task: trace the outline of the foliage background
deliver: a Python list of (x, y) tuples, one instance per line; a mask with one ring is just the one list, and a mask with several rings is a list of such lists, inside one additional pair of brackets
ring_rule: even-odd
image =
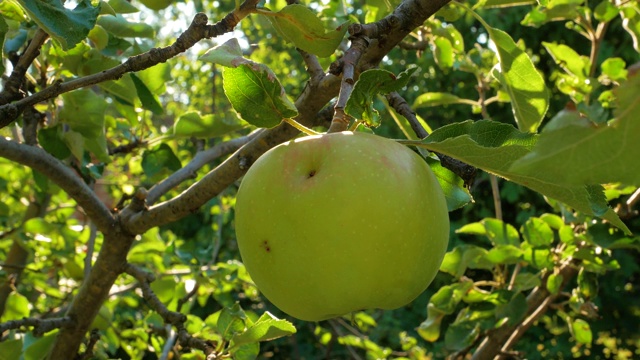
[[(473, 248), (498, 249), (503, 235), (492, 235), (497, 218), (512, 227), (520, 241), (530, 240), (523, 231), (533, 218), (542, 219), (546, 254), (558, 252), (548, 265), (538, 266), (523, 252), (503, 258), (487, 266), (482, 256), (467, 253), (467, 258), (442, 270), (428, 290), (405, 308), (392, 311), (364, 311), (349, 317), (313, 324), (289, 318), (262, 298), (242, 265), (235, 241), (233, 210), (238, 180), (191, 214), (136, 236), (126, 261), (156, 275), (150, 287), (167, 309), (188, 315), (184, 327), (191, 336), (212, 341), (218, 355), (231, 353), (236, 358), (404, 358), (417, 359), (471, 356), (505, 316), (522, 324), (519, 293), (529, 294), (535, 286), (548, 287), (547, 278), (565, 260), (577, 257), (576, 273), (553, 298), (553, 303), (510, 350), (515, 358), (604, 358), (629, 359), (640, 356), (639, 248), (637, 235), (626, 235), (592, 215), (580, 213), (523, 186), (480, 172), (469, 190), (474, 201), (451, 211), (451, 254)], [(223, 90), (222, 66), (202, 58), (205, 51), (224, 42), (228, 36), (202, 40), (192, 48), (153, 67), (41, 101), (0, 132), (13, 142), (36, 143), (76, 172), (108, 208), (122, 209), (140, 187), (149, 189), (191, 164), (208, 149), (219, 149), (197, 170), (159, 198), (158, 202), (175, 198), (192, 184), (200, 181), (252, 136), (255, 127), (238, 118)], [(532, 60), (550, 90), (550, 98), (542, 129), (552, 119), (581, 110), (594, 125), (615, 117), (616, 99), (609, 91), (632, 78), (634, 62), (638, 61), (638, 1), (467, 1), (488, 24), (509, 34)], [(4, 308), (0, 323), (27, 318), (40, 320), (63, 318), (91, 269), (91, 262), (108, 242), (69, 194), (41, 173), (0, 156), (0, 284)], [(431, 130), (463, 121), (485, 119), (515, 125), (510, 103), (503, 101), (501, 86), (490, 74), (497, 61), (490, 35), (477, 18), (457, 5), (448, 5), (384, 57), (379, 67), (395, 74), (418, 67), (400, 94)], [(54, 87), (58, 79), (67, 81), (112, 68), (128, 58), (171, 43), (188, 28), (195, 11), (205, 12), (213, 23), (236, 9), (237, 3), (221, 1), (113, 1), (103, 2), (96, 26), (74, 46), (66, 46), (58, 40), (45, 40), (23, 80), (27, 95)], [(202, 359), (204, 353), (176, 343), (181, 334), (142, 292), (141, 280), (129, 272), (116, 280), (91, 327), (98, 330), (79, 349), (89, 358), (155, 359), (160, 358)], [(231, 34), (239, 39), (244, 57), (271, 68), (291, 100), (303, 95), (308, 76), (306, 55), (276, 33), (266, 16), (253, 14), (243, 19)], [(27, 1), (1, 1), (4, 73), (8, 76), (41, 28), (57, 30), (58, 25), (44, 24)], [(345, 22), (366, 23), (379, 20), (397, 6), (399, 1), (303, 1), (330, 30)], [(23, 327), (2, 329), (0, 358), (40, 359), (49, 352), (58, 330), (42, 332), (26, 323)], [(275, 340), (233, 348), (231, 339), (251, 326), (266, 311), (291, 322), (298, 332)], [(640, 232), (637, 206), (623, 211), (640, 182), (606, 184), (606, 196), (633, 234)], [(382, 122), (372, 131), (385, 137), (406, 138), (383, 97), (375, 97), (373, 106), (381, 111)], [(456, 301), (456, 291), (434, 306), (434, 295), (441, 289), (462, 289), (472, 282), (482, 301)], [(468, 101), (421, 103), (425, 93), (450, 93)], [(332, 56), (317, 60), (323, 69), (343, 57), (350, 44), (345, 38)], [(640, 175), (633, 153), (619, 158), (611, 150), (611, 162), (623, 161)], [(565, 44), (582, 57), (550, 50), (548, 43)], [(514, 273), (520, 273), (521, 291), (506, 290)], [(607, 23), (599, 38), (590, 40), (579, 32), (595, 34), (600, 23)], [(276, 11), (287, 5), (283, 0), (259, 4)], [(464, 199), (462, 180), (455, 178), (453, 192)], [(325, 130), (329, 121), (321, 116), (314, 125)], [(460, 36), (462, 49), (451, 42), (453, 30)], [(566, 70), (568, 63), (585, 71), (579, 75)], [(482, 103), (475, 100), (495, 96), (501, 101)], [(595, 173), (608, 173), (607, 164), (594, 169)], [(276, 321), (274, 326), (286, 333), (284, 323)], [(64, 8), (74, 9), (77, 3), (68, 1)], [(584, 58), (596, 64), (593, 68), (585, 65)], [(78, 3), (90, 10), (88, 0)], [(106, 4), (119, 16), (108, 14)]]

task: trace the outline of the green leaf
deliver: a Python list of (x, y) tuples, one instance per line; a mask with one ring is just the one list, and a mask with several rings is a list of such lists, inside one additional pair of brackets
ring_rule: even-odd
[(522, 273), (517, 274), (514, 283), (514, 290), (520, 292), (532, 289), (540, 285), (541, 283), (540, 275), (538, 274), (522, 272)]
[(572, 326), (572, 332), (577, 342), (583, 344), (592, 344), (592, 333), (589, 324), (585, 321), (581, 319), (577, 319), (573, 321)]
[(463, 180), (450, 170), (443, 167), (439, 161), (428, 161), (430, 168), (434, 173), (443, 191), (447, 203), (447, 207), (450, 212), (462, 207), (472, 201), (471, 195), (465, 186)]
[(131, 72), (130, 76), (135, 86), (138, 96), (141, 101), (143, 108), (150, 110), (154, 114), (159, 115), (164, 112), (163, 108), (158, 99), (149, 89), (143, 81), (135, 74)]
[(298, 113), (296, 107), (288, 98), (281, 84), (273, 73), (267, 66), (247, 61), (235, 67), (223, 67), (223, 87), (226, 95), (235, 110), (241, 118), (257, 127), (273, 127), (277, 125), (285, 118), (295, 117)]
[(529, 218), (526, 223), (522, 226), (520, 231), (524, 239), (533, 246), (537, 246), (548, 247), (553, 243), (554, 237), (553, 232), (547, 223), (542, 220), (538, 218)]
[(234, 335), (231, 340), (232, 346), (239, 346), (255, 342), (269, 341), (296, 333), (296, 328), (289, 321), (278, 319), (269, 312), (265, 312), (252, 326), (242, 333)]
[(89, 33), (87, 36), (88, 38), (96, 49), (101, 50), (105, 48), (108, 44), (109, 40), (109, 36), (105, 29), (98, 25), (96, 25)]
[(62, 139), (60, 135), (61, 127), (59, 126), (54, 126), (41, 129), (38, 132), (38, 142), (44, 149), (55, 157), (59, 159), (65, 159), (71, 155), (70, 149)]
[(597, 275), (591, 272), (586, 271), (583, 267), (578, 274), (577, 280), (578, 288), (580, 294), (584, 299), (588, 300), (592, 299), (596, 297), (598, 293), (598, 282)]
[(485, 257), (488, 260), (495, 264), (515, 264), (521, 261), (522, 254), (522, 250), (516, 246), (512, 245), (497, 245), (489, 250)]
[(480, 1), (474, 8), (480, 7), (485, 8), (503, 8), (517, 6), (528, 5), (536, 3), (536, 0), (488, 0), (484, 1)]
[(153, 149), (143, 152), (141, 165), (145, 173), (145, 175), (152, 179), (156, 179), (167, 175), (180, 169), (182, 166), (180, 161), (174, 153), (170, 146), (165, 143), (163, 143)]
[(356, 83), (345, 107), (345, 112), (354, 118), (364, 120), (368, 126), (378, 126), (380, 122), (379, 117), (379, 113), (373, 107), (374, 98), (379, 94), (385, 94), (402, 89), (409, 81), (411, 76), (417, 69), (417, 67), (412, 67), (402, 72), (397, 76), (388, 71), (379, 69), (371, 69), (363, 72)]
[(542, 76), (537, 70), (528, 54), (517, 46), (511, 37), (505, 31), (490, 27), (477, 13), (472, 14), (483, 24), (497, 48), (497, 55), (499, 59), (499, 74), (498, 78), (504, 90), (510, 97), (514, 116), (520, 130), (530, 132), (535, 132), (540, 124), (549, 106), (549, 92)]
[(419, 335), (427, 341), (434, 342), (440, 337), (440, 325), (445, 315), (452, 314), (461, 300), (463, 296), (473, 285), (471, 281), (465, 281), (450, 285), (444, 286), (437, 291), (431, 298), (427, 308), (428, 317), (417, 329)]
[(151, 25), (143, 23), (130, 22), (120, 15), (113, 16), (111, 15), (103, 15), (98, 18), (97, 23), (110, 33), (117, 37), (124, 38), (155, 38), (155, 31)]
[(148, 8), (156, 11), (161, 10), (166, 8), (174, 2), (174, 0), (138, 0), (142, 3)]
[(11, 320), (18, 320), (29, 316), (30, 312), (29, 306), (30, 308), (29, 300), (24, 296), (16, 292), (11, 292), (6, 301), (4, 312), (1, 317), (1, 321), (4, 322)]
[[(59, 113), (59, 118), (61, 122), (69, 125), (70, 129), (81, 135), (84, 141), (83, 144), (75, 144), (75, 146), (80, 146), (80, 149), (85, 148), (95, 155), (100, 161), (107, 162), (109, 161), (105, 131), (105, 112), (107, 104), (104, 98), (89, 90), (81, 89), (72, 92), (63, 94), (64, 105)], [(67, 142), (68, 148), (72, 148), (74, 145)]]
[(294, 4), (283, 7), (278, 13), (273, 13), (261, 12), (266, 15), (277, 32), (279, 36), (292, 43), (297, 47), (303, 50), (321, 57), (327, 57), (332, 55), (344, 37), (347, 30), (348, 23), (344, 23), (335, 30), (327, 32), (321, 20), (309, 9), (305, 5)]
[(97, 17), (100, 12), (100, 5), (94, 7), (90, 0), (81, 0), (73, 10), (68, 9), (64, 7), (62, 2), (57, 0), (41, 0), (37, 1), (21, 0), (17, 0), (27, 12), (30, 18), (34, 21), (66, 50), (72, 48), (81, 41), (85, 39), (90, 30), (95, 26)]
[(243, 56), (242, 50), (237, 39), (232, 37), (231, 39), (222, 44), (208, 50), (200, 58), (200, 60), (222, 65), (228, 67), (235, 67), (242, 63), (246, 62), (246, 60)]
[(506, 304), (502, 305), (498, 305), (496, 308), (495, 315), (497, 319), (506, 319), (506, 324), (513, 326), (519, 324), (525, 318), (527, 311), (527, 303), (526, 298), (521, 292), (517, 292), (510, 301)]
[(234, 360), (251, 360), (256, 359), (259, 354), (260, 348), (259, 343), (249, 343), (241, 346), (237, 348), (231, 348), (230, 352)]
[(436, 27), (432, 30), (434, 35), (448, 39), (451, 47), (452, 45), (452, 51), (455, 53), (464, 53), (464, 40), (462, 36), (458, 30), (451, 24), (447, 24), (446, 26), (442, 27), (443, 26)]
[(445, 334), (444, 344), (446, 348), (452, 351), (458, 351), (472, 345), (475, 340), (480, 333), (480, 328), (478, 323), (473, 321), (466, 321), (459, 323), (455, 323), (449, 326), (446, 331)]
[(491, 218), (487, 218), (478, 223), (467, 224), (456, 231), (458, 233), (463, 233), (487, 236), (490, 241), (495, 245), (512, 245), (517, 246), (520, 244), (520, 240), (518, 232), (513, 226), (498, 219)]
[(547, 42), (541, 42), (553, 58), (555, 62), (559, 65), (568, 73), (581, 78), (585, 78), (588, 77), (591, 65), (589, 58), (578, 54), (577, 52), (567, 45)]
[(118, 13), (122, 14), (127, 13), (136, 13), (140, 11), (139, 9), (126, 0), (109, 0), (108, 3), (115, 12)]
[(218, 332), (222, 335), (224, 339), (229, 340), (233, 338), (236, 333), (240, 333), (244, 332), (245, 328), (245, 323), (246, 315), (237, 302), (230, 308), (226, 307), (222, 310), (218, 319), (217, 326)]
[(447, 273), (459, 279), (465, 273), (468, 268), (476, 268), (489, 269), (493, 268), (493, 264), (487, 263), (486, 256), (488, 252), (486, 249), (470, 244), (465, 244), (456, 247), (445, 255), (442, 263), (440, 267), (440, 271)]
[(413, 104), (413, 108), (429, 107), (436, 106), (454, 104), (462, 104), (475, 105), (478, 103), (473, 100), (460, 98), (454, 94), (438, 92), (430, 92), (421, 94), (417, 97)]
[[(449, 125), (439, 128), (422, 141), (405, 141), (404, 143), (414, 145), (451, 156), (473, 166), (495, 174), (539, 192), (544, 195), (562, 202), (586, 214), (600, 216), (608, 220), (613, 224), (627, 232), (630, 232), (613, 210), (608, 208), (603, 194), (600, 198), (597, 192), (602, 189), (588, 187), (581, 185), (560, 185), (554, 180), (548, 179), (548, 174), (543, 174), (539, 171), (526, 176), (514, 171), (510, 167), (520, 163), (520, 159), (529, 154), (536, 143), (539, 136), (520, 132), (509, 125), (486, 120), (476, 121), (467, 121)], [(558, 169), (553, 173), (556, 177), (571, 171), (565, 165), (562, 169)]]
[(547, 282), (546, 286), (549, 291), (552, 295), (556, 295), (560, 292), (563, 281), (563, 276), (559, 274), (552, 274), (547, 278)]
[(6, 340), (0, 343), (0, 360), (11, 360), (20, 359), (22, 350), (23, 343), (22, 339), (17, 339), (15, 340)]
[(608, 58), (601, 63), (601, 70), (602, 74), (599, 78), (605, 77), (613, 81), (618, 82), (622, 82), (627, 79), (628, 71), (626, 68), (626, 64), (624, 60), (616, 57)]
[(453, 47), (449, 39), (442, 37), (436, 37), (434, 41), (435, 46), (434, 57), (437, 65), (442, 69), (449, 69), (453, 67), (454, 60), (454, 56)]
[(640, 99), (637, 95), (640, 91), (640, 75), (632, 78), (617, 89), (619, 102), (615, 120), (606, 125), (596, 126), (592, 124), (578, 123), (568, 124), (562, 128), (549, 131), (543, 131), (533, 151), (514, 163), (510, 170), (527, 177), (534, 176), (545, 182), (570, 185), (589, 184), (601, 184), (615, 182), (640, 185), (640, 172), (635, 164), (640, 157), (640, 147), (636, 145), (640, 140), (640, 119), (636, 115), (640, 110)]
[(618, 15), (619, 11), (616, 5), (609, 0), (602, 0), (596, 7), (594, 10), (594, 16), (598, 21), (603, 22), (608, 22), (614, 19)]
[(1, 13), (4, 21), (4, 18), (8, 19), (13, 20), (20, 23), (26, 20), (26, 15), (21, 6), (17, 2), (16, 0), (4, 0), (0, 2), (0, 15)]
[[(41, 360), (45, 358), (49, 352), (57, 336), (57, 329), (44, 336), (39, 338), (28, 345), (24, 350), (23, 356), (22, 360)], [(26, 340), (25, 343), (26, 346)]]
[(522, 22), (522, 25), (538, 27), (548, 22), (555, 21), (572, 21), (580, 16), (579, 10), (584, 1), (585, 0), (549, 0), (544, 4), (540, 1), (538, 6), (527, 14), (525, 18)]
[(180, 137), (187, 137), (210, 138), (219, 136), (247, 127), (246, 123), (236, 117), (231, 118), (225, 114), (210, 114), (202, 116), (199, 112), (192, 111), (181, 114), (174, 126), (174, 135)]

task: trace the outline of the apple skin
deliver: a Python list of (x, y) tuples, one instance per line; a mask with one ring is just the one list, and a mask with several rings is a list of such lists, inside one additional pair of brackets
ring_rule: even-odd
[(390, 139), (363, 133), (342, 132), (300, 138), (274, 147), (261, 156), (248, 170), (237, 193), (235, 209), (235, 227), (240, 254), (248, 272), (263, 295), (277, 307), (291, 316), (308, 321), (320, 321), (364, 309), (394, 309), (406, 305), (423, 292), (435, 277), (447, 248), (449, 233), (448, 211), (442, 190), (432, 171), (421, 157), (406, 147)]

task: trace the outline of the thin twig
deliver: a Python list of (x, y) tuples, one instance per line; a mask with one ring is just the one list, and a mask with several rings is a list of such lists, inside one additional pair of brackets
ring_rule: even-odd
[(186, 180), (195, 178), (197, 171), (207, 164), (223, 156), (235, 151), (258, 135), (261, 130), (258, 130), (251, 133), (251, 134), (220, 143), (206, 150), (197, 153), (189, 163), (149, 189), (146, 199), (147, 205), (153, 205), (160, 197)]
[(69, 325), (74, 321), (68, 317), (62, 317), (60, 318), (45, 319), (29, 318), (25, 318), (18, 320), (12, 320), (0, 324), (0, 334), (8, 330), (17, 329), (24, 327), (33, 327), (33, 334), (36, 336), (40, 336), (54, 329), (61, 328)]
[[(14, 66), (11, 74), (8, 79), (4, 84), (2, 92), (0, 92), (0, 105), (4, 105), (21, 98), (25, 95), (21, 92), (21, 88), (25, 75), (31, 64), (40, 53), (40, 48), (44, 43), (48, 37), (48, 34), (41, 29), (38, 29), (35, 33), (27, 48)], [(0, 128), (6, 126), (5, 120), (0, 120)]]
[(151, 288), (150, 283), (155, 280), (155, 276), (132, 264), (128, 263), (125, 266), (125, 272), (138, 280), (144, 298), (148, 305), (162, 317), (166, 323), (174, 326), (178, 333), (178, 339), (182, 345), (202, 350), (207, 356), (215, 351), (215, 345), (209, 341), (198, 339), (190, 335), (186, 330), (184, 324), (187, 319), (186, 315), (178, 312), (170, 311), (158, 298)]

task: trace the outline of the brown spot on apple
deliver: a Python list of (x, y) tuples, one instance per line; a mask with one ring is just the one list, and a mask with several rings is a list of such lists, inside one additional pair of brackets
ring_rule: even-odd
[(261, 247), (265, 249), (265, 251), (269, 253), (271, 252), (271, 248), (269, 244), (268, 240), (263, 240), (263, 241), (260, 245)]

